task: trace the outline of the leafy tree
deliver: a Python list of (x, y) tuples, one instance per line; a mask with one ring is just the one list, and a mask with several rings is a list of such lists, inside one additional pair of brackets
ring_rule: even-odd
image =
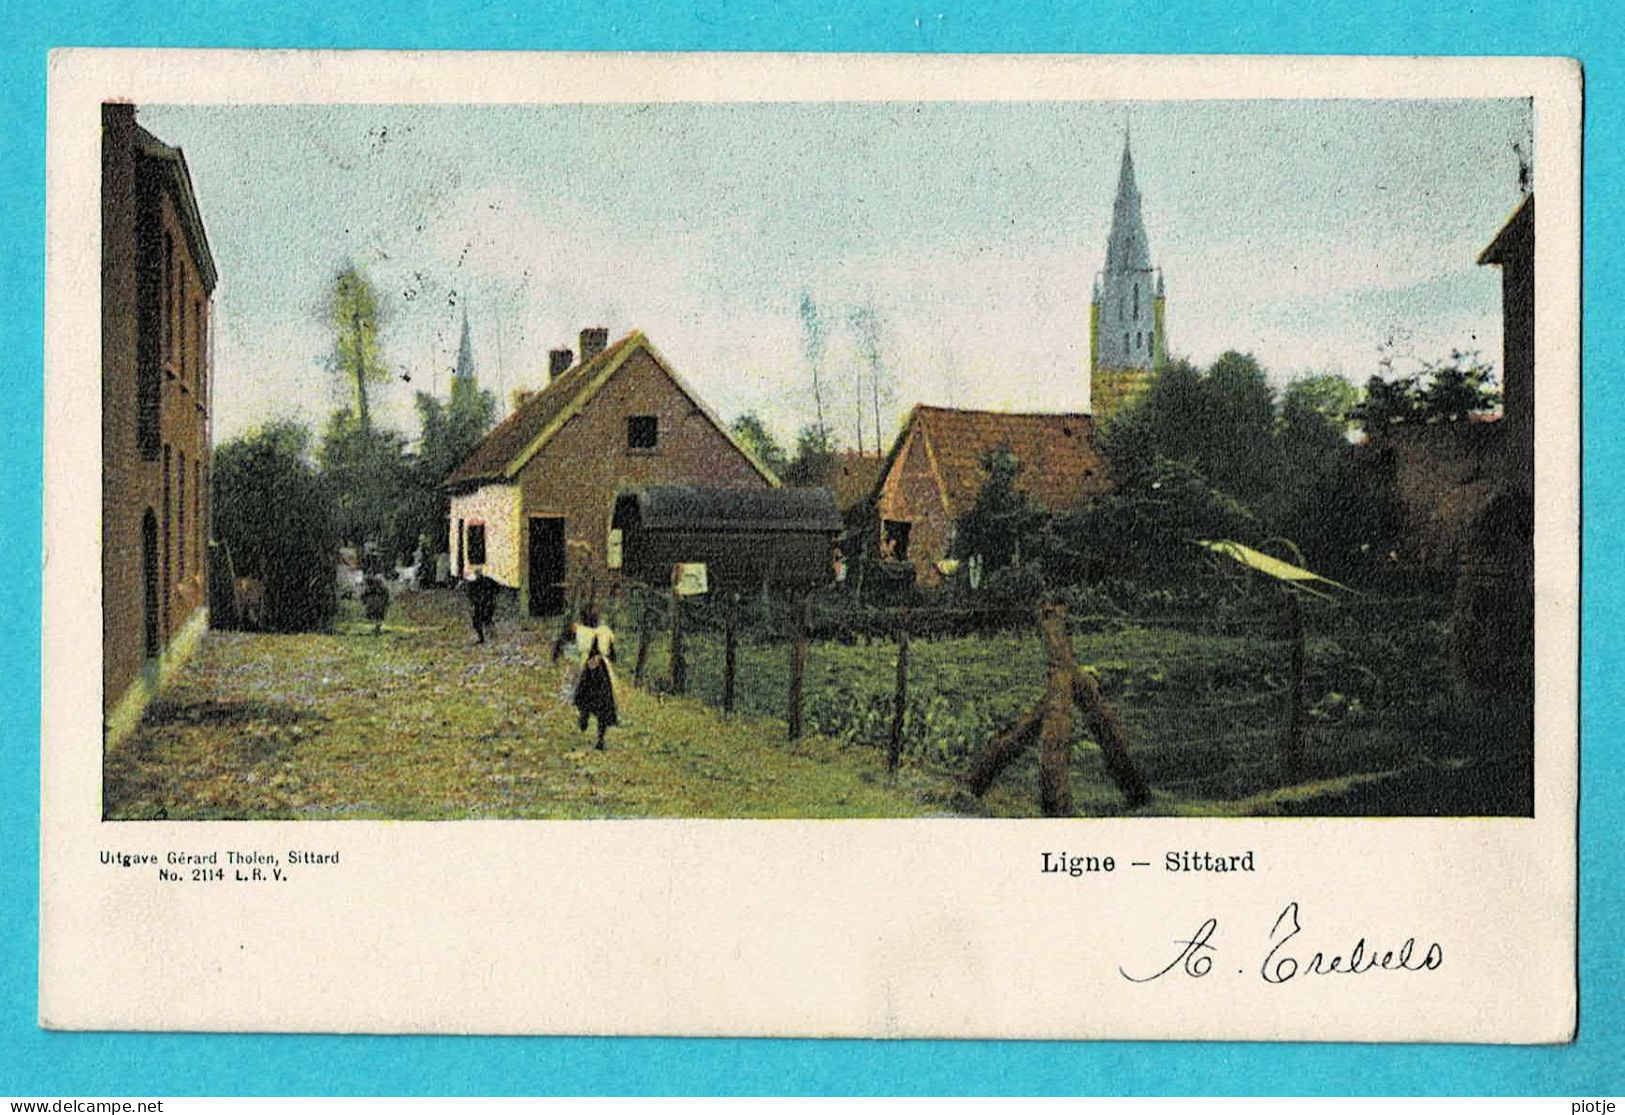
[(493, 393), (480, 389), (472, 377), (460, 376), (453, 378), (450, 400), (445, 402), (432, 395), (419, 391), (414, 399), (422, 430), (418, 452), (406, 471), (398, 529), (392, 543), (400, 558), (411, 558), (421, 537), (428, 540), (427, 553), (435, 553), (447, 535), (448, 498), (443, 482), (474, 449), (494, 424), (497, 404)]
[(380, 307), (374, 289), (364, 273), (352, 263), (342, 268), (336, 277), (327, 304), (327, 317), (334, 331), (335, 343), (332, 367), (353, 397), (351, 410), (360, 429), (371, 430), (368, 386), (387, 382), (391, 375), (383, 362), (379, 345)]
[(1303, 518), (1319, 514), (1315, 493), (1324, 478), (1349, 454), (1350, 413), (1360, 397), (1356, 387), (1341, 376), (1327, 374), (1302, 377), (1288, 384), (1281, 396), (1276, 431), (1276, 447), (1280, 474), (1272, 492), (1258, 502), (1259, 514), (1280, 533), (1296, 540), (1302, 532)]
[(324, 430), (318, 456), (321, 473), (332, 494), (334, 522), (342, 541), (379, 552), (379, 557), (397, 558), (402, 537), (416, 538), (401, 494), (409, 489), (411, 464), (405, 453), (404, 437), (392, 430), (364, 426), (347, 407), (333, 414)]
[(1369, 433), (1390, 425), (1422, 421), (1422, 413), (1417, 376), (1412, 375), (1388, 379), (1373, 375), (1367, 382), (1362, 401), (1352, 410), (1352, 417)]
[(333, 519), (331, 495), (309, 459), (310, 435), (306, 427), (285, 421), (265, 425), (216, 448), (213, 460), (213, 534), (228, 549), (236, 576), (258, 579), (266, 589), (263, 622), (274, 631), (319, 630), (329, 627), (337, 607), (333, 564), (337, 540)]
[(1214, 485), (1252, 504), (1269, 491), (1279, 475), (1273, 437), (1276, 419), (1274, 394), (1260, 365), (1251, 355), (1230, 351), (1221, 355), (1201, 381), (1202, 420), (1195, 463)]
[(825, 484), (828, 480), (837, 448), (833, 439), (822, 425), (807, 424), (803, 426), (797, 436), (795, 454), (780, 477), (787, 484), (794, 487), (809, 487)]
[(965, 559), (978, 554), (989, 574), (1021, 560), (1023, 553), (1030, 555), (1043, 544), (1039, 541), (1045, 517), (1043, 513), (1033, 508), (1026, 494), (1017, 485), (1024, 465), (1005, 444), (984, 454), (980, 462), (984, 478), (974, 506), (956, 522), (951, 555)]
[(783, 477), (789, 465), (789, 458), (765, 424), (753, 411), (737, 417), (729, 428), (734, 438), (776, 475)]
[(1122, 477), (1112, 490), (1083, 508), (1055, 518), (1044, 557), (1052, 583), (1077, 583), (1105, 578), (1152, 579), (1166, 580), (1190, 575), (1203, 567), (1204, 556), (1193, 540), (1223, 538), (1250, 542), (1261, 533), (1259, 521), (1248, 506), (1211, 484), (1193, 464), (1161, 458), (1128, 476)]
[(1376, 432), (1390, 425), (1463, 421), (1471, 414), (1491, 411), (1501, 403), (1501, 393), (1494, 389), (1495, 377), (1493, 367), (1482, 360), (1477, 352), (1453, 350), (1445, 360), (1425, 363), (1421, 374), (1390, 378), (1375, 375), (1367, 382), (1365, 397), (1353, 411), (1353, 417), (1369, 432)]
[(1143, 396), (1124, 410), (1106, 431), (1106, 449), (1116, 475), (1123, 477), (1153, 469), (1162, 461), (1177, 461), (1195, 467), (1216, 487), (1250, 501), (1269, 491), (1277, 475), (1274, 439), (1275, 414), (1273, 393), (1261, 368), (1252, 356), (1226, 351), (1206, 373), (1182, 360), (1165, 367)]
[(1480, 359), (1479, 353), (1452, 350), (1449, 359), (1426, 365), (1429, 383), (1420, 393), (1420, 401), (1426, 420), (1440, 422), (1463, 421), (1471, 414), (1487, 412), (1500, 404), (1502, 395), (1492, 387), (1495, 381), (1493, 367)]

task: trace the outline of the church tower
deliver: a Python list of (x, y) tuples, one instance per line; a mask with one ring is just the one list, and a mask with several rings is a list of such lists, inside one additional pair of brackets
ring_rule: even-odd
[(1126, 134), (1104, 268), (1095, 276), (1090, 317), (1091, 408), (1097, 423), (1107, 422), (1115, 411), (1145, 392), (1166, 358), (1165, 289), (1160, 269), (1152, 268), (1129, 141)]

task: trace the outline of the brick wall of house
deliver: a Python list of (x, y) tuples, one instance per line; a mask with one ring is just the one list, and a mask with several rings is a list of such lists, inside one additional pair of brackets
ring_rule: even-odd
[[(520, 474), (523, 515), (563, 515), (571, 584), (583, 584), (606, 576), (607, 541), (615, 493), (654, 484), (689, 484), (727, 488), (766, 488), (769, 483), (670, 379), (648, 353), (641, 349), (632, 353), (610, 383), (531, 460)], [(628, 417), (651, 414), (658, 420), (658, 447), (652, 451), (628, 448)], [(529, 527), (521, 526), (520, 569), (529, 571)]]
[(931, 468), (924, 440), (917, 426), (909, 434), (881, 488), (877, 509), (880, 521), (897, 520), (911, 522), (908, 555), (920, 584), (934, 584), (939, 578), (934, 563), (946, 555), (949, 547), (952, 524), (943, 506), (939, 486)]
[[(103, 712), (110, 711), (141, 676), (147, 657), (142, 520), (150, 509), (157, 525), (159, 641), (165, 648), (207, 602), (210, 459), (208, 358), (209, 302), (197, 263), (192, 259), (174, 195), (164, 184), (170, 170), (141, 154), (132, 106), (110, 105), (104, 108), (103, 185), (102, 433), (103, 437)], [(139, 400), (143, 346), (150, 346), (156, 372), (157, 421), (154, 435), (143, 444)], [(168, 285), (163, 280), (166, 255), (171, 261)]]

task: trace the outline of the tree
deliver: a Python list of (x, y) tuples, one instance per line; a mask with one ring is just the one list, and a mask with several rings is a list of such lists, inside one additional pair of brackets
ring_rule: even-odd
[(1106, 432), (1106, 449), (1116, 475), (1123, 476), (1152, 469), (1161, 461), (1177, 461), (1196, 467), (1214, 487), (1251, 502), (1269, 491), (1277, 476), (1274, 397), (1263, 370), (1252, 356), (1227, 351), (1205, 372), (1181, 360), (1167, 366), (1141, 398), (1122, 411)]
[(956, 522), (951, 554), (959, 559), (980, 556), (985, 570), (990, 573), (1021, 561), (1023, 556), (1032, 556), (1046, 516), (1035, 508), (1017, 484), (1024, 465), (1006, 444), (984, 454), (980, 463), (984, 477), (974, 506)]
[(732, 436), (760, 462), (781, 479), (786, 473), (789, 463), (789, 458), (760, 417), (755, 412), (747, 412), (734, 420), (729, 429)]
[(1482, 361), (1478, 352), (1452, 350), (1447, 359), (1423, 363), (1423, 373), (1397, 377), (1374, 376), (1367, 382), (1365, 397), (1353, 410), (1352, 415), (1368, 433), (1375, 433), (1390, 425), (1463, 421), (1470, 415), (1493, 411), (1501, 403), (1501, 394), (1494, 389), (1495, 376), (1493, 366)]
[(1452, 350), (1448, 359), (1425, 365), (1429, 383), (1419, 396), (1425, 421), (1452, 422), (1465, 420), (1469, 415), (1491, 411), (1501, 403), (1501, 394), (1493, 388), (1495, 378), (1492, 366), (1482, 361), (1479, 353)]
[(347, 407), (333, 414), (324, 430), (318, 456), (322, 476), (332, 494), (334, 523), (342, 541), (377, 552), (378, 558), (394, 560), (402, 555), (402, 541), (406, 540), (408, 554), (416, 536), (403, 496), (410, 488), (411, 465), (405, 454), (405, 439), (393, 430), (364, 426)]
[(837, 445), (821, 425), (807, 424), (798, 433), (794, 457), (789, 462), (780, 478), (791, 487), (809, 487), (822, 485), (828, 482)]
[(1052, 583), (1073, 583), (1110, 577), (1167, 580), (1188, 576), (1203, 567), (1203, 552), (1192, 543), (1199, 539), (1255, 540), (1261, 532), (1257, 518), (1248, 506), (1213, 485), (1193, 464), (1162, 458), (1118, 482), (1111, 491), (1077, 511), (1056, 517), (1045, 559)]
[(864, 416), (865, 402), (871, 406), (874, 425), (874, 445), (877, 452), (881, 451), (883, 435), (882, 410), (895, 399), (895, 383), (883, 357), (882, 322), (872, 300), (848, 313), (848, 323), (854, 334), (861, 361), (854, 371), (858, 400), (858, 449), (861, 454), (864, 444)]
[(213, 460), (213, 535), (227, 547), (235, 575), (261, 581), (265, 591), (264, 624), (275, 631), (320, 630), (329, 627), (337, 607), (334, 571), (336, 541), (330, 493), (309, 459), (310, 435), (306, 427), (285, 421), (266, 425), (217, 447)]
[(1351, 416), (1369, 434), (1391, 425), (1421, 421), (1422, 414), (1417, 375), (1386, 379), (1381, 376), (1372, 376), (1366, 383), (1363, 399), (1352, 409)]
[(421, 429), (418, 453), (406, 472), (400, 520), (402, 524), (394, 544), (403, 558), (414, 555), (420, 537), (428, 540), (427, 554), (437, 553), (448, 533), (449, 498), (444, 488), (445, 481), (486, 435), (494, 424), (497, 404), (493, 393), (480, 389), (470, 375), (453, 377), (450, 400), (445, 402), (430, 394), (418, 392), (414, 398)]
[(1278, 532), (1297, 541), (1304, 532), (1305, 519), (1321, 513), (1312, 496), (1325, 478), (1351, 451), (1347, 437), (1351, 412), (1359, 397), (1358, 389), (1341, 376), (1326, 374), (1298, 378), (1289, 383), (1282, 394), (1276, 428), (1277, 452), (1280, 474), (1272, 493), (1260, 501), (1260, 514)]
[(336, 336), (332, 367), (354, 399), (351, 409), (361, 430), (371, 430), (368, 386), (388, 382), (390, 374), (382, 359), (378, 341), (380, 309), (374, 290), (363, 272), (351, 263), (342, 268), (336, 277), (327, 305), (327, 316)]
[(825, 330), (816, 304), (808, 292), (803, 291), (798, 308), (803, 330), (803, 341), (811, 376), (811, 387), (815, 408), (817, 433), (821, 440), (828, 441), (830, 435), (825, 418), (822, 384), (820, 378), (820, 369), (826, 344)]

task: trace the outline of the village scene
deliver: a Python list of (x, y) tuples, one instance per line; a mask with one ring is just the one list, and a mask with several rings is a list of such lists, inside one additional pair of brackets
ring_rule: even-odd
[(103, 815), (110, 820), (218, 820), (1530, 815), (1534, 782), (1534, 189), (1528, 101), (1232, 104), (396, 107), (104, 106), (102, 124)]

